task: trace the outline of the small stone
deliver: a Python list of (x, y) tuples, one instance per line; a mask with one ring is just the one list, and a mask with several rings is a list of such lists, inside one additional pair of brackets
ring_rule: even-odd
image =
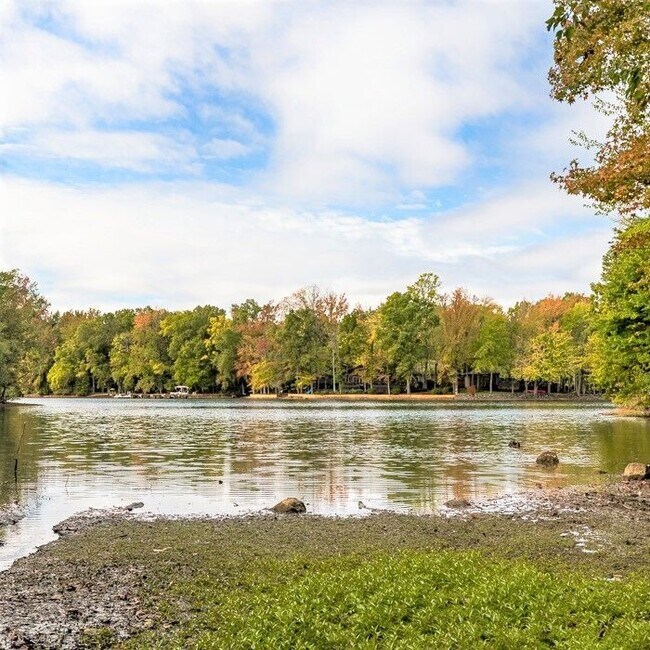
[(464, 498), (455, 498), (445, 502), (445, 506), (452, 508), (465, 508), (471, 506), (471, 502)]
[(630, 480), (641, 480), (645, 479), (650, 478), (650, 466), (642, 463), (634, 462), (628, 464), (625, 468), (623, 475), (626, 478)]
[(535, 463), (548, 467), (553, 467), (559, 465), (559, 459), (556, 453), (549, 451), (545, 451), (538, 456)]
[(131, 511), (138, 508), (142, 508), (145, 504), (142, 502), (134, 502), (124, 507), (127, 511)]
[(513, 439), (509, 441), (508, 445), (510, 448), (514, 448), (518, 449), (521, 448), (521, 443), (518, 441)]
[(284, 499), (271, 508), (271, 510), (277, 513), (293, 513), (298, 514), (306, 512), (306, 506), (302, 501), (296, 498), (290, 497)]

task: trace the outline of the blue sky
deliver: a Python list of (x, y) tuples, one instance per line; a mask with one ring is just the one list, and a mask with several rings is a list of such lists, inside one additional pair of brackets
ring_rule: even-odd
[(597, 135), (606, 127), (589, 105), (561, 106), (549, 100), (546, 76), (553, 48), (543, 23), (553, 9), (547, 1), (395, 2), (16, 2), (0, 0), (0, 80), (6, 97), (0, 104), (0, 267), (19, 268), (37, 281), (56, 309), (150, 304), (174, 309), (208, 303), (225, 306), (245, 298), (276, 299), (308, 283), (347, 293), (351, 301), (371, 306), (428, 270), (439, 275), (446, 290), (462, 285), (479, 296), (490, 296), (505, 304), (565, 291), (586, 291), (596, 279), (613, 224), (550, 184), (549, 173), (586, 154), (567, 144), (573, 128)]

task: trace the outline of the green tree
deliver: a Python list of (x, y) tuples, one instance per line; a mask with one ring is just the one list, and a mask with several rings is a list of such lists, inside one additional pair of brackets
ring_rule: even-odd
[(238, 349), (242, 339), (242, 335), (233, 319), (223, 313), (211, 318), (208, 330), (207, 347), (210, 353), (213, 365), (216, 369), (218, 380), (224, 390), (235, 387), (237, 380), (236, 366)]
[(562, 380), (573, 376), (578, 365), (574, 346), (569, 333), (561, 330), (557, 323), (538, 335), (532, 341), (527, 363), (522, 372), (524, 378), (530, 381), (542, 381), (547, 382), (550, 394), (552, 383), (558, 383), (558, 391)]
[(33, 355), (48, 354), (48, 350), (42, 350), (43, 339), (43, 329), (47, 327), (48, 315), (48, 304), (44, 298), (39, 295), (36, 284), (15, 270), (0, 272), (0, 402), (4, 402), (8, 395), (21, 393), (21, 376), (23, 385), (36, 384), (36, 377), (29, 377), (29, 369), (36, 365), (36, 372), (41, 372), (37, 358), (35, 365)]
[(420, 276), (417, 281), (404, 292), (396, 292), (390, 295), (378, 310), (376, 337), (379, 352), (387, 363), (389, 374), (394, 374), (399, 379), (405, 381), (407, 394), (411, 392), (412, 385), (418, 376), (422, 378), (422, 383), (426, 388), (426, 380), (430, 374), (434, 353), (435, 330), (439, 323), (439, 281), (436, 275), (428, 273)]
[(508, 319), (501, 308), (493, 304), (489, 304), (484, 308), (479, 327), (473, 366), (475, 371), (489, 373), (489, 391), (493, 393), (493, 373), (507, 374), (511, 368), (513, 356), (511, 342), (511, 333)]
[(166, 311), (146, 307), (136, 311), (133, 320), (133, 328), (129, 331), (118, 334), (113, 340), (111, 348), (110, 361), (111, 373), (120, 390), (140, 390), (147, 393), (156, 388), (159, 392), (171, 386), (171, 361), (168, 355), (167, 342), (161, 331), (161, 322), (169, 315)]
[(594, 285), (595, 336), (592, 341), (595, 376), (599, 384), (604, 387), (617, 403), (633, 408), (650, 408), (650, 219), (643, 219), (626, 230), (617, 232), (613, 245), (604, 257), (601, 282)]
[(171, 363), (173, 381), (177, 384), (186, 385), (192, 389), (209, 390), (215, 386), (217, 372), (208, 352), (207, 342), (211, 326), (212, 319), (223, 317), (224, 310), (208, 305), (196, 307), (192, 310), (181, 311), (170, 314), (161, 321), (161, 331), (167, 342), (167, 350)]
[(291, 309), (286, 315), (279, 329), (278, 337), (280, 348), (279, 352), (285, 366), (287, 379), (292, 379), (301, 392), (308, 385), (313, 392), (317, 380), (326, 374), (329, 363), (328, 334), (324, 321), (314, 309), (307, 307), (301, 307), (297, 309)]
[(47, 375), (49, 386), (54, 392), (67, 394), (72, 393), (83, 395), (101, 390), (107, 391), (112, 382), (110, 355), (113, 339), (119, 334), (130, 330), (133, 325), (133, 310), (122, 310), (115, 313), (103, 314), (95, 310), (84, 312), (67, 312), (61, 318), (57, 328), (59, 342), (55, 351), (53, 363)]

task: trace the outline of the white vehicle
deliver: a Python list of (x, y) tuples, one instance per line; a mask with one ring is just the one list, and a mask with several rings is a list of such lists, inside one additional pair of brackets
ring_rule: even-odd
[(188, 386), (178, 385), (174, 389), (168, 396), (172, 399), (187, 399), (190, 394)]

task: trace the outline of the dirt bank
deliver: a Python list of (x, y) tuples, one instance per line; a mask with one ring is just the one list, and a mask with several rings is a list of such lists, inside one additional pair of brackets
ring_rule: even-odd
[(0, 574), (0, 648), (53, 648), (108, 647), (146, 631), (161, 640), (194, 615), (187, 601), (174, 595), (173, 586), (180, 583), (201, 585), (207, 564), (217, 562), (224, 584), (235, 584), (241, 568), (256, 562), (296, 556), (314, 558), (416, 549), (478, 550), (488, 557), (528, 560), (546, 572), (578, 571), (610, 580), (619, 580), (631, 573), (650, 569), (650, 536), (646, 533), (650, 516), (650, 482), (613, 482), (599, 487), (538, 491), (445, 510), (437, 516), (418, 516), (379, 512), (352, 518), (262, 514), (243, 518), (144, 519), (126, 510), (94, 511), (69, 519), (57, 528), (62, 537)]

